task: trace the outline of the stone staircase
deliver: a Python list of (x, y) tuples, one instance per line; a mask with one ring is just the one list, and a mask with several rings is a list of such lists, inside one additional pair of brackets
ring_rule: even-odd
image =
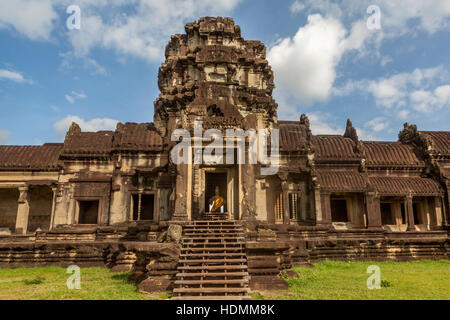
[(249, 278), (245, 247), (245, 239), (242, 226), (232, 220), (213, 220), (195, 221), (184, 227), (183, 236), (183, 245), (178, 266), (177, 280), (173, 291), (174, 295), (172, 299), (177, 300), (244, 300), (251, 299), (248, 295), (250, 291), (249, 286)]

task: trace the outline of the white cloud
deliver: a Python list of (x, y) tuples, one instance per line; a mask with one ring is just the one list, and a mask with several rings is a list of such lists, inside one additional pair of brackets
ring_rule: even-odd
[(107, 130), (115, 130), (116, 126), (119, 121), (113, 119), (105, 118), (97, 118), (89, 120), (85, 120), (78, 116), (69, 115), (54, 124), (54, 128), (56, 133), (58, 137), (63, 137), (71, 126), (72, 122), (76, 122), (80, 127), (82, 131), (93, 132)]
[(366, 122), (364, 126), (367, 127), (371, 128), (371, 130), (375, 132), (379, 132), (388, 128), (389, 125), (383, 117), (376, 117), (371, 120), (367, 122)]
[(72, 104), (75, 103), (76, 100), (82, 99), (86, 99), (87, 97), (88, 96), (84, 93), (79, 93), (75, 91), (72, 91), (70, 95), (68, 94), (65, 95), (65, 97), (68, 102)]
[(0, 2), (0, 28), (11, 28), (33, 40), (49, 40), (51, 32), (54, 28), (54, 24), (58, 17), (53, 4), (51, 0), (16, 0), (12, 1), (4, 0)]
[[(361, 21), (354, 23), (350, 32), (336, 19), (323, 17), (318, 14), (308, 16), (308, 21), (306, 25), (299, 28), (294, 37), (282, 39), (268, 51), (268, 59), (275, 73), (276, 88), (274, 92), (276, 99), (290, 105), (301, 104), (306, 106), (327, 100), (331, 93), (336, 77), (336, 69), (344, 53), (353, 50), (363, 51), (366, 41), (371, 35)], [(285, 106), (281, 104), (279, 109), (283, 115)]]
[(66, 94), (65, 97), (68, 102), (72, 104), (75, 102), (75, 98), (74, 98), (71, 96)]
[(371, 5), (377, 5), (381, 11), (381, 24), (383, 32), (389, 37), (397, 37), (410, 32), (414, 32), (416, 29), (423, 30), (431, 34), (443, 29), (448, 29), (450, 26), (450, 2), (447, 0), (429, 0), (425, 1), (409, 0), (379, 0), (375, 2), (372, 0), (343, 0), (338, 3), (330, 0), (304, 0), (305, 12), (319, 12), (328, 16), (351, 21), (356, 19), (360, 19), (361, 15), (366, 15), (366, 9)]
[[(82, 13), (81, 29), (74, 32), (67, 33), (74, 49), (75, 56), (80, 57), (87, 56), (92, 49), (97, 47), (114, 50), (120, 55), (137, 57), (151, 62), (161, 60), (164, 55), (164, 48), (171, 34), (183, 32), (186, 20), (192, 20), (204, 15), (225, 15), (235, 8), (241, 0), (168, 0), (164, 1), (156, 0), (119, 0), (111, 2), (103, 1), (92, 2), (86, 1), (61, 1), (66, 2), (81, 3)], [(125, 9), (134, 8), (131, 12)]]
[(450, 85), (444, 83), (448, 80), (448, 72), (441, 66), (438, 67), (423, 69), (417, 68), (411, 72), (406, 72), (373, 80), (365, 79), (357, 81), (349, 81), (342, 87), (333, 89), (333, 94), (340, 96), (349, 95), (356, 91), (368, 93), (374, 97), (377, 106), (389, 109), (394, 109), (398, 118), (404, 120), (411, 114), (411, 110), (423, 113), (427, 113), (450, 106)]
[(450, 105), (450, 85), (444, 85), (438, 87), (432, 91), (420, 90), (415, 91), (410, 94), (410, 98), (413, 109), (417, 111), (422, 112), (428, 113), (434, 110), (440, 109), (446, 106), (449, 107)]
[(27, 80), (25, 79), (23, 75), (19, 72), (11, 70), (1, 69), (0, 70), (0, 80), (7, 80), (19, 83), (26, 83), (26, 82), (30, 83), (33, 81)]
[(397, 112), (397, 117), (402, 120), (406, 120), (408, 119), (410, 115), (410, 111), (405, 109), (401, 110)]
[(10, 136), (11, 133), (9, 131), (1, 130), (0, 131), (0, 145), (4, 145), (8, 143)]
[(311, 130), (313, 134), (318, 135), (322, 134), (325, 135), (343, 135), (345, 131), (345, 128), (341, 126), (334, 124), (335, 120), (331, 114), (318, 112), (308, 113), (308, 117), (310, 121), (311, 126)]
[(305, 9), (305, 5), (298, 0), (296, 0), (291, 4), (290, 9), (290, 11), (295, 14), (296, 13), (298, 13), (304, 10)]
[(65, 20), (57, 25), (59, 11), (64, 19), (68, 17), (64, 10), (70, 5), (78, 5), (81, 9), (81, 30), (67, 30), (67, 35), (73, 47), (73, 51), (76, 57), (87, 57), (93, 48), (102, 48), (114, 50), (120, 55), (133, 56), (152, 62), (161, 60), (164, 55), (164, 48), (170, 36), (183, 31), (185, 22), (194, 20), (201, 16), (227, 16), (242, 0), (96, 0), (16, 0), (12, 1), (2, 0), (0, 4), (0, 28), (12, 28), (33, 40), (49, 40), (52, 32), (56, 27), (65, 28)]
[(323, 101), (327, 99), (336, 77), (335, 68), (340, 59), (342, 52), (341, 47), (341, 43), (345, 38), (346, 30), (338, 20), (324, 18), (319, 15), (310, 15), (308, 18), (308, 24), (298, 30), (296, 34), (293, 38), (287, 38), (283, 39), (269, 50), (268, 54), (268, 58), (275, 73), (276, 95), (288, 96), (287, 102), (299, 100), (302, 104), (309, 105), (317, 101)]
[[(79, 57), (85, 69), (90, 70), (90, 75), (94, 76), (97, 75), (106, 75), (108, 74), (107, 70), (94, 59), (87, 56), (82, 56), (84, 57)], [(74, 64), (79, 62), (77, 61), (73, 62), (78, 58), (75, 57), (73, 52), (69, 51), (70, 52), (60, 53), (59, 55), (62, 59), (59, 69), (61, 71), (68, 70), (72, 69)]]
[[(310, 121), (311, 126), (311, 130), (314, 135), (343, 135), (345, 132), (345, 127), (339, 124), (336, 124), (337, 120), (333, 115), (329, 113), (317, 112), (308, 113), (308, 117)], [(356, 127), (355, 128), (357, 131), (359, 139), (362, 140), (376, 140), (376, 136), (372, 132), (376, 130), (366, 130)]]
[(87, 95), (83, 93), (79, 93), (74, 91), (72, 91), (72, 95), (77, 99), (83, 99), (87, 98)]

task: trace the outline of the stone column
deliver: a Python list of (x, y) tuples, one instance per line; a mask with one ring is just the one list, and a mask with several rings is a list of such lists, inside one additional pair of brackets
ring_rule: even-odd
[(28, 186), (23, 186), (25, 187), (19, 187), (19, 193), (20, 193), (18, 201), (18, 206), (16, 222), (16, 228), (15, 232), (19, 234), (26, 234), (27, 232), (30, 206), (29, 205), (29, 190)]
[(322, 211), (322, 220), (320, 224), (324, 225), (328, 225), (330, 226), (332, 222), (331, 209), (330, 193), (328, 192), (324, 192), (322, 191), (320, 195)]
[(241, 186), (243, 199), (241, 204), (242, 212), (242, 220), (252, 220), (256, 219), (256, 178), (255, 171), (256, 165), (250, 164), (248, 162), (248, 156), (247, 161), (241, 166), (243, 170), (242, 175)]
[(57, 186), (53, 186), (51, 187), (52, 191), (52, 196), (53, 194), (52, 203), (51, 217), (50, 221), (49, 230), (52, 230), (54, 224), (55, 214), (56, 202), (57, 190), (58, 190)]
[(444, 196), (440, 196), (442, 197), (436, 197), (436, 202), (438, 202), (440, 203), (441, 219), (440, 227), (444, 226), (448, 225), (448, 219), (447, 217), (448, 213), (448, 209), (446, 204), (446, 200)]
[(316, 184), (314, 184), (313, 189), (314, 203), (313, 201), (315, 217), (316, 224), (320, 224), (322, 222), (323, 218), (322, 208), (321, 204), (320, 189)]
[(176, 166), (176, 173), (175, 196), (175, 204), (174, 213), (172, 217), (172, 221), (188, 221), (187, 208), (187, 204), (186, 200), (187, 194), (186, 186), (187, 170), (187, 165), (181, 164)]
[(366, 200), (367, 222), (367, 228), (370, 229), (378, 229), (382, 227), (382, 221), (381, 212), (380, 199), (379, 195), (375, 192), (367, 192), (366, 195)]
[(290, 220), (289, 201), (288, 187), (288, 183), (285, 179), (281, 184), (282, 191), (283, 205), (283, 223), (286, 224), (290, 224)]
[(405, 207), (406, 211), (407, 223), (407, 231), (415, 231), (414, 217), (413, 206), (413, 198), (411, 194), (408, 194), (406, 197)]

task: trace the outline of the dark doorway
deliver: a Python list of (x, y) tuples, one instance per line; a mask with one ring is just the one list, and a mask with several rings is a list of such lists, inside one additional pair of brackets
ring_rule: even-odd
[(332, 199), (331, 202), (331, 208), (332, 222), (348, 222), (347, 209), (347, 201), (343, 199)]
[(405, 204), (403, 203), (401, 203), (401, 212), (402, 224), (406, 224), (406, 217)]
[(205, 194), (205, 211), (209, 211), (209, 201), (215, 194), (215, 189), (217, 185), (219, 188), (219, 195), (224, 198), (225, 202), (224, 208), (224, 212), (227, 212), (228, 203), (227, 194), (227, 173), (206, 173)]
[(29, 216), (28, 231), (33, 232), (37, 230), (38, 228), (42, 230), (48, 230), (50, 227), (51, 216), (53, 200), (53, 192), (51, 188), (46, 186), (39, 187), (33, 187), (30, 191), (30, 203)]
[(380, 206), (381, 206), (381, 210), (382, 224), (385, 225), (394, 225), (395, 223), (392, 215), (391, 204), (392, 203), (381, 203)]
[(94, 200), (92, 201), (79, 201), (79, 215), (78, 224), (97, 224), (98, 222), (99, 205), (99, 201), (98, 200)]
[(12, 232), (14, 232), (16, 225), (16, 219), (18, 207), (18, 203), (19, 193), (18, 189), (6, 189), (0, 188), (0, 228), (8, 228)]
[[(149, 221), (154, 220), (154, 195), (138, 194), (134, 194), (133, 197), (133, 220), (136, 221)], [(139, 217), (138, 212), (139, 208), (139, 197), (141, 197), (141, 209), (140, 220)]]
[(421, 222), (419, 216), (419, 212), (418, 205), (417, 203), (413, 203), (413, 212), (414, 220), (414, 224), (418, 225), (422, 223)]

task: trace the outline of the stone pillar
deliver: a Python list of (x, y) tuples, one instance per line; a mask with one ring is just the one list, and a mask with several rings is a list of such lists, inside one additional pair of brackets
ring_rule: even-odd
[(255, 171), (256, 165), (248, 164), (248, 156), (246, 163), (240, 166), (243, 168), (241, 184), (242, 194), (243, 198), (241, 203), (242, 213), (242, 220), (252, 220), (256, 219), (256, 178)]
[(408, 194), (406, 198), (405, 205), (407, 221), (407, 231), (415, 231), (414, 217), (413, 206), (413, 198), (411, 194)]
[(324, 192), (322, 191), (320, 195), (322, 211), (322, 220), (320, 224), (325, 225), (331, 225), (332, 221), (331, 210), (330, 192)]
[(448, 225), (448, 219), (447, 217), (448, 213), (448, 209), (446, 204), (446, 200), (444, 196), (439, 197), (441, 198), (436, 197), (436, 202), (440, 202), (441, 216), (441, 222), (440, 226), (444, 226)]
[(313, 188), (314, 202), (314, 208), (315, 218), (316, 224), (320, 224), (323, 220), (323, 213), (321, 204), (320, 189), (318, 186), (314, 186)]
[(52, 201), (52, 205), (51, 216), (49, 230), (52, 230), (54, 222), (55, 216), (56, 200), (58, 187), (57, 186), (53, 186), (51, 187), (52, 191), (52, 195), (53, 195)]
[(28, 186), (23, 186), (25, 187), (19, 187), (19, 193), (20, 193), (18, 201), (18, 206), (16, 222), (16, 227), (15, 232), (19, 234), (26, 234), (27, 232), (30, 206), (29, 205), (29, 190)]
[(381, 212), (380, 199), (379, 195), (375, 192), (367, 192), (366, 195), (366, 201), (367, 223), (367, 228), (370, 229), (378, 229), (382, 227), (382, 221)]
[(286, 224), (290, 224), (290, 220), (289, 203), (288, 184), (288, 183), (285, 179), (281, 184), (282, 191), (283, 207), (283, 223)]
[(176, 166), (176, 174), (175, 197), (175, 205), (174, 212), (172, 218), (173, 221), (188, 221), (187, 206), (187, 198), (186, 200), (187, 194), (186, 186), (187, 170), (187, 165), (181, 164)]

